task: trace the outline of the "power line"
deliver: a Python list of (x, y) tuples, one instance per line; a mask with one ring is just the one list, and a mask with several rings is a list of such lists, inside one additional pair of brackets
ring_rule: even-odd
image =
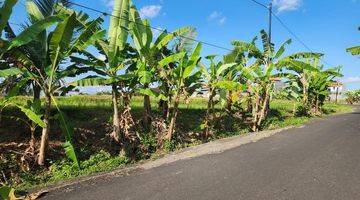
[(92, 8), (87, 6), (69, 1), (68, 3), (69, 3), (76, 6), (89, 10), (102, 14), (105, 16), (110, 16), (115, 17), (119, 19), (126, 20), (129, 22), (130, 22), (150, 28), (161, 32), (165, 32), (165, 33), (170, 35), (171, 34), (177, 37), (179, 37), (197, 42), (210, 46), (228, 51), (232, 51), (232, 49), (231, 49), (214, 44), (207, 42), (199, 40), (189, 37), (182, 35), (177, 35), (173, 32), (169, 32), (168, 34), (167, 30), (166, 30), (148, 25), (142, 24), (143, 23), (138, 23), (129, 19), (122, 17), (116, 16), (106, 12)]
[(274, 13), (272, 13), (272, 14), (283, 27), (297, 40), (298, 40), (298, 42), (302, 44), (307, 50), (312, 51), (311, 48), (306, 45), (296, 34), (292, 31), (291, 30), (278, 16)]
[[(287, 26), (281, 19), (281, 18), (276, 15), (276, 14), (272, 12), (272, 14), (275, 18), (295, 39), (300, 43), (308, 50), (313, 53), (314, 51), (307, 45)], [(322, 60), (325, 64), (330, 65), (332, 64), (330, 64), (322, 58), (319, 59)]]
[[(307, 45), (306, 44), (306, 43), (301, 40), (299, 36), (287, 26), (285, 22), (282, 21), (280, 17), (275, 14), (271, 9), (270, 11), (272, 16), (274, 16), (277, 21), (292, 35), (295, 39), (309, 51), (313, 53), (312, 49)], [(256, 0), (249, 0), (260, 6), (265, 8), (265, 9), (269, 10), (269, 7), (264, 4), (259, 2)], [(320, 58), (325, 64), (330, 65), (329, 63), (324, 60), (325, 59)]]
[[(110, 16), (115, 17), (119, 19), (126, 20), (133, 23), (147, 27), (152, 28), (150, 29), (156, 30), (161, 32), (165, 32), (165, 33), (170, 35), (171, 34), (177, 37), (179, 37), (201, 43), (209, 46), (228, 51), (232, 51), (233, 50), (219, 45), (199, 40), (189, 37), (182, 35), (177, 35), (173, 32), (169, 32), (169, 33), (165, 30), (160, 28), (147, 25), (130, 20), (130, 19), (119, 16), (116, 16), (106, 12), (93, 8), (80, 4), (69, 1), (68, 3), (91, 11), (99, 13), (105, 16)], [(308, 50), (311, 52), (313, 52), (310, 47), (303, 42), (275, 13), (271, 11), (270, 11), (271, 13), (276, 19), (293, 37)], [(256, 0), (249, 0), (252, 2), (268, 10), (269, 10), (268, 6)], [(325, 61), (325, 60), (321, 59), (322, 61), (328, 65), (330, 64)], [(14, 23), (9, 23), (14, 25), (21, 26), (21, 25)]]
[(267, 9), (268, 9), (268, 6), (264, 4), (259, 2), (260, 1), (253, 0), (249, 0), (251, 1)]

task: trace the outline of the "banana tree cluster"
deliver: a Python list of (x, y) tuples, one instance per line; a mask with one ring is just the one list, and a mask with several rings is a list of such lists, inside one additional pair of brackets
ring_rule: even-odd
[(185, 51), (181, 51), (181, 52), (170, 55), (159, 61), (158, 66), (161, 74), (165, 81), (164, 84), (166, 84), (169, 90), (165, 93), (159, 94), (165, 98), (168, 103), (172, 106), (172, 110), (169, 116), (169, 122), (166, 135), (164, 137), (165, 140), (171, 140), (173, 136), (179, 111), (180, 98), (189, 96), (200, 86), (199, 81), (201, 73), (197, 68), (201, 58), (200, 55), (202, 46), (199, 42), (191, 54), (189, 54)]
[(349, 104), (354, 105), (352, 104), (356, 104), (360, 102), (360, 90), (353, 90), (351, 91), (347, 91), (345, 94), (346, 98), (346, 102)]
[(276, 82), (281, 80), (281, 76), (279, 72), (283, 67), (281, 64), (283, 60), (282, 56), (285, 51), (285, 47), (291, 43), (291, 39), (283, 43), (277, 51), (274, 50), (274, 45), (270, 41), (266, 32), (262, 29), (261, 34), (262, 49), (257, 47), (256, 42), (257, 38), (255, 38), (250, 42), (234, 41), (235, 50), (239, 49), (247, 54), (242, 54), (242, 59), (239, 60), (242, 64), (241, 72), (242, 82), (246, 84), (248, 93), (247, 97), (250, 104), (248, 110), (251, 111), (252, 119), (252, 124), (251, 129), (254, 131), (258, 131), (263, 121), (266, 117), (269, 111), (270, 101), (273, 94), (275, 81)]
[[(194, 28), (184, 27), (171, 32), (163, 31), (156, 37), (148, 20), (141, 19), (140, 14), (131, 0), (115, 0), (108, 31), (101, 29), (102, 17), (91, 19), (87, 14), (70, 9), (65, 1), (26, 0), (26, 6), (30, 23), (18, 35), (13, 31), (8, 21), (16, 0), (6, 0), (2, 6), (0, 16), (0, 33), (5, 32), (5, 38), (0, 38), (0, 76), (7, 79), (13, 76), (15, 84), (9, 91), (3, 106), (10, 106), (12, 97), (22, 88), (32, 86), (34, 93), (34, 100), (25, 107), (17, 106), (36, 125), (42, 127), (40, 151), (37, 161), (40, 166), (45, 162), (46, 149), (50, 132), (51, 118), (57, 119), (65, 136), (65, 150), (69, 157), (79, 166), (72, 142), (72, 129), (64, 114), (60, 109), (54, 96), (65, 93), (78, 86), (110, 86), (112, 93), (112, 129), (110, 136), (121, 148), (120, 154), (128, 156), (135, 153), (136, 149), (131, 149), (141, 137), (139, 132), (151, 133), (156, 131), (159, 149), (163, 147), (164, 141), (176, 139), (176, 124), (179, 113), (180, 99), (187, 99), (197, 91), (209, 94), (207, 109), (202, 128), (202, 137), (205, 141), (211, 137), (215, 116), (215, 104), (220, 102), (229, 117), (240, 111), (244, 122), (248, 123), (251, 130), (258, 131), (269, 113), (275, 83), (284, 79), (288, 80), (289, 89), (295, 98), (302, 99), (303, 103), (318, 112), (325, 99), (329, 94), (328, 89), (334, 78), (340, 76), (338, 68), (324, 70), (318, 63), (321, 54), (307, 53), (300, 53), (284, 57), (285, 47), (292, 42), (287, 40), (276, 52), (266, 32), (261, 30), (262, 48), (258, 47), (257, 37), (250, 42), (236, 41), (232, 43), (234, 50), (222, 57), (220, 62), (216, 56), (207, 56), (205, 61), (201, 59), (202, 43), (194, 45), (191, 39), (195, 32)], [(131, 98), (135, 95), (141, 95), (144, 99), (143, 119), (139, 123), (134, 121), (131, 112)], [(87, 76), (69, 84), (65, 83), (64, 78), (74, 77), (87, 72)], [(159, 101), (159, 113), (153, 112), (151, 101)], [(40, 110), (40, 92), (44, 96), (45, 106)], [(54, 105), (59, 113), (53, 117), (51, 109)], [(90, 51), (88, 47), (95, 47), (96, 52)], [(156, 122), (158, 117), (162, 123)]]
[(226, 57), (224, 58), (225, 62), (216, 62), (215, 59), (216, 56), (209, 56), (205, 57), (210, 61), (209, 67), (203, 64), (200, 65), (200, 68), (202, 75), (204, 83), (203, 84), (203, 88), (208, 94), (208, 100), (206, 113), (203, 126), (203, 136), (206, 141), (211, 135), (212, 127), (212, 123), (215, 117), (214, 114), (215, 99), (216, 95), (224, 94), (227, 91), (233, 91), (238, 89), (242, 85), (235, 81), (229, 80), (229, 76), (233, 80), (232, 74), (235, 74), (237, 63), (226, 63)]
[(342, 77), (342, 75), (340, 72), (341, 67), (337, 67), (325, 69), (321, 66), (319, 61), (323, 54), (317, 53), (305, 52), (297, 53), (289, 56), (284, 59), (281, 64), (290, 71), (282, 74), (288, 79), (288, 85), (294, 85), (298, 86), (293, 88), (292, 92), (298, 93), (301, 100), (302, 106), (300, 111), (305, 114), (319, 114), (321, 111), (321, 107), (326, 99), (330, 94), (329, 87), (335, 82), (335, 78)]
[(145, 130), (149, 130), (151, 122), (151, 108), (150, 97), (149, 93), (150, 85), (155, 82), (160, 81), (155, 78), (158, 73), (158, 64), (162, 59), (170, 54), (169, 43), (179, 36), (184, 34), (190, 31), (192, 29), (189, 27), (185, 27), (174, 31), (170, 34), (163, 30), (155, 40), (149, 20), (142, 20), (139, 13), (134, 5), (129, 12), (131, 13), (130, 17), (131, 21), (130, 26), (130, 31), (134, 44), (134, 48), (136, 49), (137, 55), (136, 64), (137, 62), (137, 74), (139, 77), (140, 92), (144, 95), (144, 106), (143, 123)]
[[(70, 84), (74, 86), (98, 86), (107, 85), (111, 86), (113, 110), (113, 132), (110, 134), (113, 139), (121, 145), (121, 154), (125, 154), (125, 135), (129, 133), (132, 118), (129, 112), (129, 104), (135, 76), (129, 69), (134, 64), (131, 61), (131, 53), (133, 50), (127, 43), (129, 33), (128, 32), (130, 16), (130, 10), (131, 2), (128, 0), (120, 0), (115, 1), (108, 31), (108, 36), (106, 39), (104, 35), (94, 40), (94, 45), (105, 59), (99, 59), (99, 56), (95, 56), (84, 49), (80, 54), (82, 56), (71, 56), (71, 60), (77, 64), (84, 67), (87, 66), (91, 67), (91, 71), (97, 74), (89, 76)], [(123, 104), (119, 110), (119, 100), (120, 96), (123, 101)], [(126, 73), (120, 74), (119, 72), (123, 71)], [(125, 113), (127, 113), (127, 117), (123, 117)]]
[[(58, 108), (54, 95), (59, 92), (68, 89), (66, 85), (62, 84), (62, 80), (67, 77), (75, 76), (81, 73), (87, 72), (88, 68), (80, 68), (70, 63), (67, 65), (62, 64), (72, 55), (78, 53), (84, 50), (105, 33), (99, 28), (104, 19), (100, 18), (91, 21), (85, 13), (79, 13), (67, 8), (60, 4), (50, 5), (49, 9), (43, 9), (42, 4), (34, 1), (27, 1), (26, 6), (31, 24), (27, 27), (19, 34), (7, 41), (2, 41), (2, 57), (7, 54), (6, 58), (12, 58), (16, 63), (17, 69), (23, 78), (14, 89), (20, 88), (25, 84), (30, 81), (40, 88), (45, 97), (45, 105), (43, 115), (43, 122), (45, 126), (43, 127), (38, 157), (37, 161), (39, 165), (43, 165), (45, 161), (45, 156), (50, 130), (51, 107), (52, 103)], [(64, 126), (63, 131), (66, 141), (64, 146), (68, 155), (77, 163), (74, 149), (72, 145), (72, 130)], [(66, 125), (64, 114), (59, 109), (59, 120), (60, 124)], [(2, 9), (9, 9), (6, 2)], [(12, 70), (15, 68), (11, 68), (7, 70)], [(16, 93), (10, 93), (11, 95)], [(55, 28), (50, 27), (55, 26)]]

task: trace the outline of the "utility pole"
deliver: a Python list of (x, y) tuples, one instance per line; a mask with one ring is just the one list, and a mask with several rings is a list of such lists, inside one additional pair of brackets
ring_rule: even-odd
[(269, 13), (269, 18), (268, 27), (269, 25), (268, 29), (269, 28), (268, 32), (269, 38), (269, 45), (271, 45), (272, 37), (272, 2), (270, 2), (268, 7)]
[[(268, 24), (268, 38), (269, 36), (268, 41), (269, 51), (271, 51), (272, 31), (272, 1), (270, 1), (268, 8), (269, 13)], [(272, 60), (271, 55), (268, 55), (267, 62), (265, 68), (268, 68), (270, 65)], [(269, 98), (267, 103), (266, 110), (268, 113), (270, 110), (270, 98)]]

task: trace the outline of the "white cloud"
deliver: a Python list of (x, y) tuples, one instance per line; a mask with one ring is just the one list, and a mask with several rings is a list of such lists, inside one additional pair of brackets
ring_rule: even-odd
[(160, 5), (148, 5), (150, 6), (145, 6), (140, 9), (140, 16), (143, 18), (153, 18), (157, 16), (160, 12), (162, 8), (162, 6)]
[(220, 25), (222, 25), (226, 22), (227, 18), (226, 17), (222, 17), (219, 21)]
[(209, 20), (213, 20), (218, 18), (222, 16), (222, 13), (217, 11), (215, 11), (211, 13), (208, 18)]
[(114, 4), (114, 0), (102, 0), (106, 7), (113, 8)]
[(221, 12), (216, 11), (212, 12), (208, 17), (208, 20), (211, 21), (216, 21), (216, 22), (220, 24), (218, 25), (222, 25), (226, 22), (227, 18), (224, 16), (223, 15)]
[(347, 83), (360, 83), (360, 76), (356, 76), (354, 77), (349, 77), (342, 80), (342, 82)]
[[(162, 8), (162, 6), (160, 5), (148, 5), (143, 7), (139, 10), (140, 16), (143, 18), (153, 18), (157, 16), (160, 12)], [(114, 0), (102, 0), (102, 1), (106, 7), (112, 9), (114, 5)]]
[(277, 12), (291, 11), (299, 9), (302, 3), (302, 0), (273, 0), (273, 3), (276, 8), (277, 8)]

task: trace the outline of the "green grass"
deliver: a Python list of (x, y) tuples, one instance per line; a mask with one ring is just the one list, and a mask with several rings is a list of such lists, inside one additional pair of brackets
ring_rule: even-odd
[[(126, 158), (117, 156), (118, 150), (108, 142), (109, 123), (111, 120), (111, 97), (107, 95), (99, 96), (82, 96), (60, 97), (56, 98), (62, 110), (66, 112), (71, 122), (77, 130), (74, 133), (74, 139), (80, 161), (80, 170), (69, 161), (65, 157), (60, 146), (55, 146), (52, 153), (56, 152), (48, 162), (51, 162), (48, 168), (37, 169), (36, 171), (22, 172), (15, 166), (16, 155), (7, 155), (6, 159), (0, 162), (0, 170), (5, 170), (10, 167), (17, 170), (17, 177), (10, 180), (11, 184), (19, 190), (26, 190), (38, 186), (44, 186), (55, 183), (59, 181), (66, 180), (88, 175), (99, 172), (110, 171), (134, 162)], [(194, 146), (202, 143), (196, 136), (198, 127), (202, 124), (205, 115), (206, 99), (202, 98), (191, 98), (188, 102), (182, 101), (180, 105), (180, 113), (177, 123), (176, 136), (176, 140), (165, 143), (165, 153), (190, 146)], [(271, 102), (271, 110), (268, 117), (263, 121), (262, 130), (275, 129), (290, 126), (298, 126), (303, 124), (310, 120), (310, 117), (297, 116), (293, 113), (294, 107), (294, 103), (286, 100), (278, 100), (276, 99)], [(213, 140), (248, 133), (249, 129), (247, 125), (242, 122), (242, 120), (231, 117), (219, 110), (218, 114), (219, 118), (214, 124), (215, 128)], [(160, 156), (156, 151), (156, 140), (155, 135), (138, 133), (142, 135), (141, 145), (143, 150), (137, 152), (137, 161), (148, 159), (154, 159)], [(352, 111), (350, 106), (331, 103), (326, 103), (323, 108), (325, 114), (343, 113)], [(135, 119), (140, 119), (142, 115), (142, 108), (143, 98), (134, 96), (132, 99), (132, 112)], [(51, 140), (61, 143), (62, 137), (58, 130), (59, 129), (54, 122)], [(30, 98), (26, 97), (18, 97), (14, 100), (23, 105)], [(152, 101), (152, 109), (156, 112), (157, 106), (156, 102)], [(4, 111), (11, 115), (14, 111), (10, 108)]]
[(24, 172), (19, 175), (23, 181), (19, 185), (15, 186), (18, 191), (24, 191), (35, 186), (40, 187), (44, 187), (60, 181), (66, 180), (70, 180), (79, 177), (81, 177), (99, 172), (110, 171), (130, 163), (126, 157), (115, 156), (111, 156), (108, 152), (100, 151), (101, 152), (91, 156), (88, 160), (80, 161), (80, 169), (75, 165), (65, 159), (60, 160), (50, 166), (48, 170), (44, 170), (37, 174), (30, 173)]

